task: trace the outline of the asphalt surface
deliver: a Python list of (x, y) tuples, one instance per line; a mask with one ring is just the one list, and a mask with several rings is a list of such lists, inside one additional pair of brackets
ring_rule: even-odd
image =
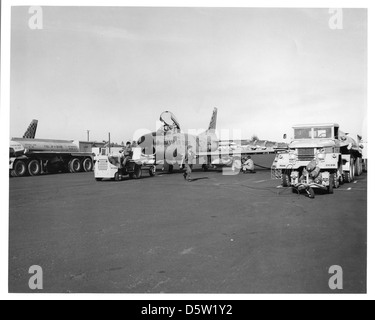
[[(332, 195), (318, 194), (315, 200), (292, 193), (290, 189), (278, 188), (280, 181), (272, 179), (269, 171), (260, 171), (253, 175), (224, 176), (218, 172), (194, 172), (194, 182), (185, 182), (180, 174), (167, 174), (136, 180), (94, 182), (93, 173), (67, 174), (10, 179), (10, 220), (9, 291), (15, 293), (30, 293), (28, 269), (33, 265), (42, 266), (44, 274), (44, 293), (303, 293), (366, 293), (367, 217), (367, 175), (358, 178), (356, 183), (344, 185)], [(342, 266), (344, 273), (344, 291), (331, 291), (328, 285), (331, 276), (328, 270), (333, 265)]]

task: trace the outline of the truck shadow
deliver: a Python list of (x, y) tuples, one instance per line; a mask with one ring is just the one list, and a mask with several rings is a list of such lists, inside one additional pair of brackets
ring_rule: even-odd
[[(331, 196), (334, 194), (330, 194), (326, 191), (321, 189), (314, 189), (314, 195), (315, 197), (320, 196)], [(306, 190), (302, 190), (300, 191), (295, 188), (292, 188), (292, 192), (299, 196), (309, 198), (309, 195)]]

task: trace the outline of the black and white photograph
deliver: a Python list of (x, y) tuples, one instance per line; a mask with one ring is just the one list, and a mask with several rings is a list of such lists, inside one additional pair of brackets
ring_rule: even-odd
[[(8, 293), (15, 294), (148, 294), (160, 296), (178, 294), (300, 294), (366, 294), (368, 290), (368, 81), (368, 7), (345, 8), (189, 6), (147, 6), (31, 5), (14, 5), (10, 4), (9, 80), (2, 76), (1, 83), (8, 82), (8, 113), (2, 110), (9, 132), (5, 132), (3, 158), (9, 208), (1, 212), (8, 217)], [(159, 314), (149, 305), (141, 314)]]

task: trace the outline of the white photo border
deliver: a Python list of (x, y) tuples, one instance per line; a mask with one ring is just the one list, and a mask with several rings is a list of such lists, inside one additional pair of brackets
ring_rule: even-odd
[[(92, 295), (86, 294), (80, 295), (42, 294), (44, 295), (8, 294), (8, 269), (9, 261), (8, 257), (9, 233), (9, 175), (8, 168), (10, 121), (10, 54), (11, 6), (84, 6), (91, 7), (95, 6), (148, 7), (233, 7), (288, 8), (368, 8), (368, 88), (375, 88), (374, 73), (375, 69), (373, 57), (375, 57), (374, 41), (375, 19), (374, 14), (375, 8), (374, 1), (333, 0), (317, 1), (269, 1), (265, 0), (259, 1), (251, 1), (235, 0), (229, 1), (217, 0), (213, 1), (207, 0), (153, 0), (127, 0), (123, 1), (113, 0), (94, 0), (89, 2), (81, 0), (58, 0), (52, 1), (40, 0), (36, 1), (22, 0), (3, 0), (1, 12), (1, 86), (0, 125), (0, 136), (2, 148), (0, 150), (0, 201), (1, 211), (0, 252), (0, 298), (5, 300), (16, 299), (42, 300), (46, 299), (53, 300), (124, 300), (229, 300), (259, 300), (268, 299), (272, 300), (285, 299), (290, 300), (297, 299), (304, 300), (369, 299), (374, 298), (375, 280), (375, 235), (371, 232), (375, 226), (372, 214), (374, 208), (374, 198), (368, 197), (368, 282), (367, 295), (275, 295), (250, 295), (246, 294), (234, 295), (227, 294), (221, 295), (214, 294), (204, 295), (199, 294), (189, 295), (184, 294), (178, 295), (142, 294), (106, 295)], [(371, 139), (375, 137), (375, 126), (369, 126), (369, 150), (370, 158), (373, 158), (374, 152)], [(369, 174), (368, 195), (374, 195), (373, 171), (370, 165)], [(368, 90), (368, 106), (375, 106), (374, 91)], [(373, 109), (368, 107), (367, 119), (375, 119)]]

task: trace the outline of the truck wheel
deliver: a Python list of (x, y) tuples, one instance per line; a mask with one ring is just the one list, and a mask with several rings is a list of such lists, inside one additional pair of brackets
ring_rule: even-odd
[(98, 182), (100, 182), (104, 179), (101, 178), (97, 178), (95, 180)]
[(149, 170), (149, 174), (152, 178), (153, 177), (156, 175), (156, 167), (154, 166), (150, 168)]
[(208, 172), (209, 169), (207, 164), (204, 164), (202, 167), (202, 168), (204, 172)]
[(287, 174), (283, 174), (282, 177), (282, 186), (285, 187), (290, 187), (291, 185), (290, 176)]
[(350, 171), (351, 175), (351, 180), (354, 181), (355, 177), (355, 162), (353, 158), (351, 161)]
[(361, 157), (359, 160), (359, 175), (361, 176), (363, 173), (363, 160)]
[(22, 177), (26, 175), (27, 171), (27, 167), (25, 162), (23, 161), (17, 161), (14, 165), (14, 175), (17, 177)]
[(135, 165), (134, 169), (133, 178), (136, 179), (140, 179), (142, 176), (142, 171), (140, 166), (136, 165)]
[(334, 188), (338, 189), (339, 188), (341, 184), (340, 180), (339, 175), (340, 174), (337, 173), (333, 174), (334, 178)]
[(328, 185), (327, 190), (328, 194), (333, 194), (334, 192), (335, 176), (334, 178), (335, 174), (331, 174), (330, 176), (329, 183), (329, 187)]
[(344, 185), (345, 181), (344, 180), (344, 174), (343, 172), (341, 176), (340, 174), (339, 181), (340, 186)]
[(311, 199), (315, 199), (315, 192), (313, 188), (309, 188), (308, 192), (307, 190), (309, 198)]
[(115, 174), (114, 181), (118, 182), (121, 181), (120, 178), (120, 176), (118, 172)]
[(350, 183), (352, 182), (352, 178), (351, 173), (350, 171), (346, 171), (342, 174), (344, 175), (344, 179), (345, 183)]
[(361, 164), (362, 160), (361, 158), (357, 158), (355, 162), (355, 176), (360, 176), (362, 173), (361, 167), (362, 163)]
[(344, 180), (346, 183), (350, 183), (353, 182), (354, 178), (355, 171), (354, 167), (354, 163), (353, 159), (351, 159), (351, 162), (350, 166), (349, 171), (345, 171), (344, 174)]
[(91, 159), (90, 158), (86, 158), (83, 162), (82, 164), (83, 168), (84, 171), (87, 172), (91, 172), (93, 169), (93, 163)]
[(35, 176), (40, 175), (41, 171), (41, 167), (39, 161), (35, 160), (32, 160), (28, 165), (28, 171), (30, 176)]
[(81, 171), (81, 163), (79, 159), (75, 158), (74, 159), (70, 161), (69, 166), (70, 172), (73, 173), (77, 173)]

